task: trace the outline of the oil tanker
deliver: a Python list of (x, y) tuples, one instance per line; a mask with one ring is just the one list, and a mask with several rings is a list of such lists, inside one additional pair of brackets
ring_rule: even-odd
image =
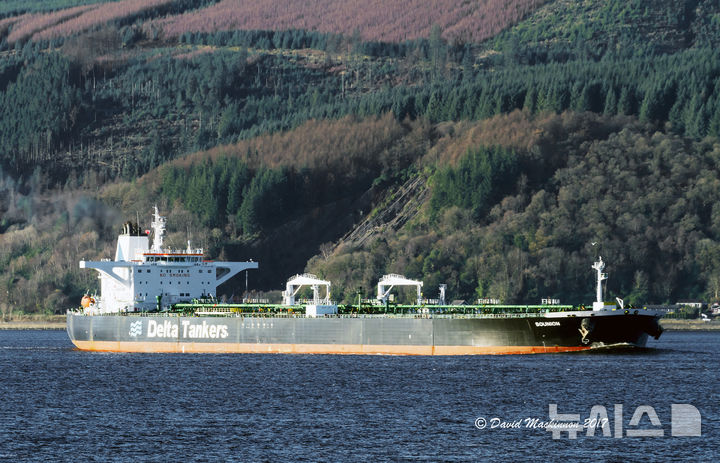
[[(84, 296), (80, 307), (67, 312), (67, 332), (74, 345), (81, 350), (119, 352), (374, 354), (429, 355), (518, 354), (567, 352), (603, 348), (645, 346), (648, 336), (659, 338), (662, 332), (659, 322), (660, 314), (653, 310), (626, 306), (620, 298), (611, 303), (603, 302), (604, 263), (601, 257), (592, 266), (596, 273), (596, 300), (590, 307), (563, 305), (548, 299), (537, 305), (502, 305), (488, 301), (474, 305), (445, 305), (443, 285), (439, 300), (429, 303), (421, 298), (422, 282), (408, 279), (400, 275), (386, 275), (380, 280), (376, 299), (347, 305), (333, 304), (330, 295), (331, 284), (310, 274), (297, 275), (288, 280), (282, 304), (270, 304), (265, 301), (246, 301), (242, 303), (220, 303), (216, 296), (217, 287), (240, 272), (258, 268), (258, 262), (214, 262), (205, 260), (203, 250), (188, 246), (183, 250), (166, 249), (163, 245), (165, 221), (156, 208), (151, 226), (153, 239), (150, 247), (150, 230), (141, 232), (137, 224), (127, 222), (119, 236), (114, 260), (80, 261), (80, 267), (99, 271), (101, 297)], [(397, 285), (414, 285), (417, 289), (417, 304), (399, 305), (392, 303), (390, 291)], [(312, 300), (295, 301), (300, 288), (312, 287)]]

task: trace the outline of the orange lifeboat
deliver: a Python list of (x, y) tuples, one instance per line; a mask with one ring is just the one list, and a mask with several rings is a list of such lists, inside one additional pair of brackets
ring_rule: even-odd
[(95, 299), (92, 297), (88, 295), (84, 295), (82, 299), (81, 300), (81, 306), (86, 309), (91, 305), (95, 305)]

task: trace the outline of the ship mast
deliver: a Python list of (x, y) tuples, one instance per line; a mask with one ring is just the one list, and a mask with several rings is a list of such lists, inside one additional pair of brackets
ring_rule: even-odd
[(156, 253), (162, 252), (163, 239), (165, 230), (165, 217), (160, 216), (157, 206), (155, 204), (154, 209), (153, 222), (151, 223), (151, 227), (153, 231), (153, 244), (151, 250)]
[(603, 261), (601, 256), (599, 256), (599, 260), (592, 265), (592, 269), (596, 270), (597, 276), (596, 296), (596, 300), (593, 304), (593, 310), (600, 310), (604, 308), (602, 281), (607, 279), (607, 274), (603, 272), (605, 265)]

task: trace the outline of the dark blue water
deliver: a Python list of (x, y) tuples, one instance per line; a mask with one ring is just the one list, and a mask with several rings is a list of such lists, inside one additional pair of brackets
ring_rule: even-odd
[[(693, 333), (668, 332), (649, 345), (655, 349), (616, 353), (449, 357), (286, 355), (108, 354), (75, 351), (64, 331), (0, 331), (0, 460), (69, 461), (395, 461), (557, 461), (564, 457), (570, 461), (617, 462), (717, 461), (720, 450), (720, 333), (703, 332)], [(524, 425), (525, 418), (549, 420), (549, 404), (556, 404), (559, 413), (588, 417), (593, 406), (604, 405), (610, 418), (612, 437), (604, 437), (599, 429), (592, 438), (582, 431), (576, 439), (554, 439), (549, 431)], [(671, 436), (671, 404), (692, 404), (702, 416), (702, 437)], [(520, 419), (525, 427), (505, 429), (478, 429), (474, 424), (477, 418), (496, 418), (508, 424)], [(643, 404), (653, 408), (662, 426), (653, 426), (646, 414), (638, 426), (628, 426), (634, 411)], [(663, 437), (627, 437), (627, 429), (663, 429)], [(623, 404), (623, 428), (615, 435), (614, 404)]]

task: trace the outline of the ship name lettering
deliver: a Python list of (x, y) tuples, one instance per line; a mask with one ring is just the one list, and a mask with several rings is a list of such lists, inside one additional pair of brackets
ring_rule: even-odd
[(535, 326), (539, 327), (550, 326), (561, 326), (561, 323), (558, 321), (545, 321), (541, 322), (535, 322)]

